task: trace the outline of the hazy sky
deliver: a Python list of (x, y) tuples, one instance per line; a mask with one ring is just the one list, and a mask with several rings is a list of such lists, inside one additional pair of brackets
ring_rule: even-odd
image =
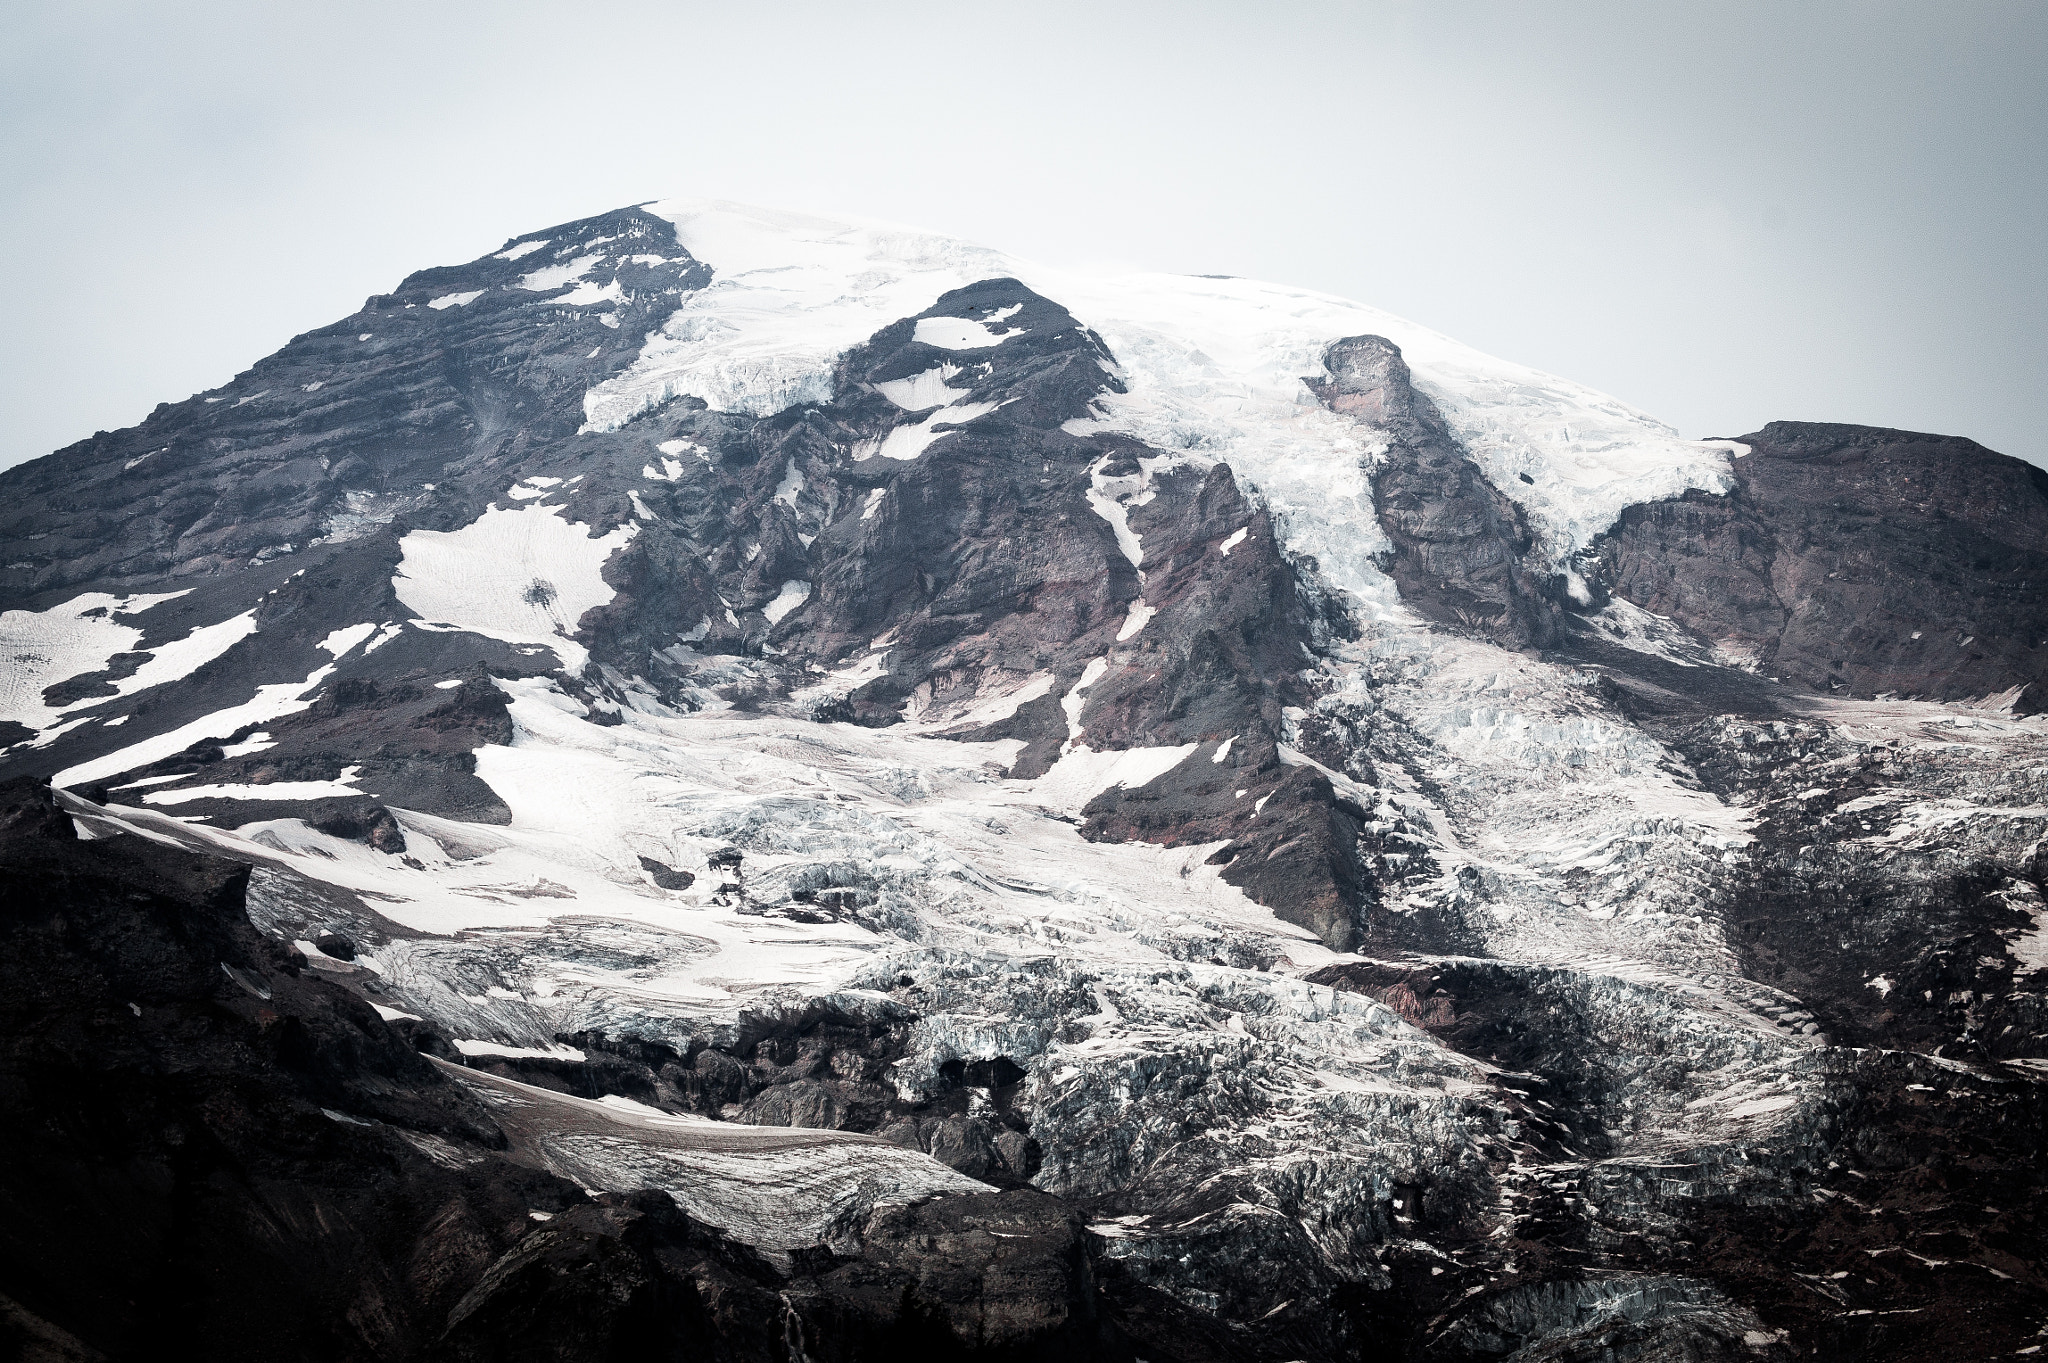
[(1778, 418), (1851, 421), (1956, 433), (2048, 465), (2048, 3), (2029, 3), (1215, 4), (517, 3), (0, 3), (0, 224), (10, 276), (0, 307), (0, 465), (19, 462), (218, 384), (300, 332), (342, 317), (416, 268), (471, 259), (518, 233), (660, 195), (689, 194), (895, 219), (1047, 260), (1261, 277), (1328, 290), (1390, 309), (1484, 349), (1603, 388), (1696, 436), (1737, 434)]

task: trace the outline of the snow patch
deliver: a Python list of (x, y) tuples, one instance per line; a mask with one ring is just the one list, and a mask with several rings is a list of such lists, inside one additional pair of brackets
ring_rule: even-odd
[[(602, 285), (589, 280), (580, 281), (577, 286), (568, 293), (548, 301), (555, 306), (589, 306), (604, 302), (614, 302), (623, 301), (623, 288), (616, 279)], [(617, 320), (610, 314), (603, 314), (598, 320), (605, 321), (610, 318), (609, 324), (616, 328)]]
[(90, 696), (53, 709), (43, 704), (42, 692), (49, 685), (103, 669), (115, 654), (135, 651), (144, 631), (118, 620), (187, 594), (183, 592), (123, 597), (99, 593), (84, 594), (42, 612), (8, 611), (0, 617), (0, 716), (40, 730), (66, 715), (188, 676), (256, 631), (255, 610), (189, 631), (183, 638), (150, 646), (151, 657), (129, 676), (110, 682), (114, 696)]
[(521, 277), (517, 287), (534, 292), (552, 290), (578, 280), (592, 268), (605, 258), (602, 252), (578, 257), (568, 262), (544, 267)]
[(304, 680), (260, 686), (251, 700), (197, 719), (166, 733), (159, 734), (109, 754), (66, 769), (52, 777), (53, 785), (66, 788), (103, 779), (174, 755), (202, 739), (226, 737), (249, 725), (263, 723), (309, 708), (313, 692), (336, 668), (332, 662), (312, 671)]
[(775, 598), (761, 608), (770, 625), (776, 624), (807, 601), (812, 591), (812, 585), (806, 581), (793, 580), (784, 582)]
[(377, 631), (378, 627), (375, 623), (366, 622), (334, 630), (321, 640), (319, 647), (337, 659), (340, 658)]
[(874, 388), (896, 406), (904, 410), (914, 412), (952, 405), (968, 395), (970, 390), (948, 387), (950, 380), (961, 372), (961, 366), (948, 363), (925, 371), (909, 378), (877, 382)]
[(585, 1052), (577, 1048), (561, 1044), (544, 1047), (512, 1046), (474, 1039), (454, 1038), (452, 1042), (461, 1054), (470, 1057), (527, 1058), (567, 1060), (580, 1063), (586, 1060)]
[(279, 781), (266, 784), (231, 783), (185, 787), (168, 791), (153, 791), (142, 796), (145, 805), (171, 805), (205, 799), (292, 801), (358, 796), (366, 793), (350, 784), (361, 768), (352, 766), (343, 771), (338, 780)]
[(1019, 335), (1027, 334), (1027, 329), (1019, 328), (997, 332), (990, 324), (1006, 319), (1022, 308), (1019, 304), (992, 313), (984, 320), (956, 317), (929, 317), (920, 319), (914, 328), (913, 339), (918, 343), (951, 350), (975, 350), (991, 348)]
[(611, 601), (615, 592), (601, 577), (604, 563), (637, 534), (637, 525), (622, 526), (594, 539), (584, 523), (566, 521), (559, 508), (538, 505), (513, 509), (491, 508), (467, 527), (447, 532), (413, 530), (401, 542), (401, 561), (392, 583), (399, 600), (419, 616), (419, 627), (467, 631), (514, 644), (542, 645), (553, 649), (564, 667), (577, 671), (587, 660), (587, 651), (570, 637), (584, 612)]
[(427, 306), (434, 309), (443, 310), (452, 307), (466, 306), (483, 295), (484, 290), (469, 291), (445, 294), (429, 300)]
[(1143, 555), (1141, 537), (1128, 525), (1128, 509), (1117, 495), (1125, 490), (1118, 485), (1126, 480), (1107, 478), (1102, 470), (1112, 456), (1105, 455), (1089, 469), (1090, 484), (1086, 496), (1091, 508), (1110, 525), (1119, 549), (1139, 572), (1140, 581), (1145, 580), (1142, 569)]
[(275, 741), (268, 732), (258, 731), (239, 743), (222, 744), (221, 750), (224, 758), (236, 758), (276, 746)]
[(1710, 650), (1668, 617), (1658, 615), (1617, 596), (1603, 609), (1584, 617), (1585, 621), (1608, 639), (1625, 647), (1684, 667), (1695, 667), (1718, 661), (1717, 650)]
[(793, 455), (787, 463), (784, 474), (773, 494), (772, 500), (794, 507), (798, 496), (805, 487), (805, 478)]
[(555, 477), (533, 476), (525, 479), (519, 484), (509, 489), (507, 495), (515, 500), (529, 500), (544, 496), (555, 487), (560, 486), (563, 480)]
[(944, 435), (995, 410), (1002, 404), (994, 402), (960, 404), (940, 409), (919, 422), (893, 427), (878, 444), (855, 449), (854, 458), (861, 461), (874, 456), (905, 461), (915, 460)]
[(1087, 664), (1081, 676), (1062, 698), (1061, 707), (1067, 717), (1068, 735), (1066, 749), (1073, 748), (1083, 733), (1080, 717), (1086, 703), (1083, 693), (1106, 673), (1108, 666), (1107, 659), (1097, 658)]
[(1049, 693), (1056, 680), (1050, 671), (1034, 673), (1016, 686), (1006, 688), (1004, 682), (1010, 674), (992, 671), (984, 677), (982, 687), (971, 702), (963, 707), (956, 704), (942, 708), (929, 706), (922, 686), (906, 705), (903, 713), (912, 729), (919, 732), (938, 732), (991, 725), (1012, 717), (1020, 707)]
[(1049, 807), (1077, 813), (1104, 790), (1114, 787), (1141, 788), (1182, 763), (1200, 745), (1192, 743), (1178, 746), (1096, 752), (1084, 747), (1075, 747), (1064, 753), (1044, 775), (1027, 784), (1031, 794)]
[(845, 696), (866, 683), (886, 674), (886, 650), (868, 653), (855, 664), (829, 672), (818, 683), (790, 692), (791, 700), (801, 705), (814, 705), (820, 702)]

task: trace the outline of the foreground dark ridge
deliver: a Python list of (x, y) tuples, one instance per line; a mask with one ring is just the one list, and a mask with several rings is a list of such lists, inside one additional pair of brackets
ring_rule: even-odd
[(242, 908), (250, 867), (117, 835), (84, 842), (44, 789), (18, 780), (0, 790), (0, 884), (5, 893), (3, 1085), (14, 1120), (5, 1125), (4, 1329), (19, 1358), (582, 1358), (846, 1359), (942, 1355), (1130, 1359), (1120, 1314), (1205, 1333), (1156, 1293), (1125, 1286), (1108, 1302), (1076, 1215), (1043, 1193), (981, 1189), (913, 1207), (879, 1207), (841, 1233), (841, 1249), (772, 1260), (691, 1219), (660, 1191), (595, 1194), (547, 1171), (539, 1147), (552, 1128), (596, 1119), (547, 1110), (548, 1089), (507, 1110), (494, 1089), (447, 1078), (420, 1050), (454, 1050), (424, 1023), (386, 1024), (360, 997), (254, 929)]

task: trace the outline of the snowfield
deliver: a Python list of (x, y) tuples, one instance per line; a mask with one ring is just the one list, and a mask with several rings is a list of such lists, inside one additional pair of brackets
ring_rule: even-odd
[[(716, 272), (711, 286), (689, 296), (648, 341), (630, 371), (589, 390), (586, 430), (613, 430), (678, 395), (698, 397), (714, 409), (765, 417), (792, 405), (829, 399), (836, 358), (890, 322), (928, 308), (942, 293), (988, 278), (1014, 277), (1067, 308), (1117, 356), (1129, 393), (1105, 399), (1098, 429), (1119, 431), (1198, 460), (1227, 462), (1266, 497), (1288, 526), (1289, 547), (1305, 553), (1325, 544), (1336, 583), (1364, 595), (1345, 567), (1383, 548), (1359, 459), (1372, 453), (1355, 422), (1322, 410), (1300, 380), (1322, 374), (1322, 351), (1340, 337), (1372, 333), (1392, 340), (1492, 484), (1522, 504), (1554, 560), (1562, 564), (1628, 505), (1677, 495), (1689, 487), (1725, 492), (1733, 443), (1683, 441), (1672, 428), (1604, 394), (1532, 368), (1496, 359), (1390, 313), (1314, 291), (1244, 280), (1162, 275), (1105, 276), (1039, 265), (974, 244), (875, 221), (821, 218), (716, 201), (670, 200), (648, 206), (675, 224), (679, 243)], [(916, 338), (945, 348), (984, 347), (1018, 333), (969, 318), (921, 321)]]

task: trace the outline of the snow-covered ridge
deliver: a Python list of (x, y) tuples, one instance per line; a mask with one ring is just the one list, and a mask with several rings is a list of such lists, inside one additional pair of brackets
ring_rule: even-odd
[(1006, 257), (984, 248), (882, 224), (834, 220), (711, 201), (672, 200), (647, 206), (675, 224), (679, 244), (715, 270), (711, 285), (686, 297), (627, 373), (591, 389), (584, 402), (589, 430), (613, 430), (662, 402), (681, 396), (695, 396), (715, 409), (765, 417), (797, 403), (829, 400), (833, 365), (840, 355), (895, 320), (923, 311), (942, 293), (972, 281), (1008, 273)]
[[(592, 389), (585, 399), (587, 430), (613, 430), (678, 395), (697, 397), (715, 409), (765, 416), (794, 404), (829, 400), (836, 358), (892, 321), (924, 311), (943, 293), (987, 278), (1014, 277), (1062, 305), (1098, 334), (1120, 365), (1128, 393), (1104, 396), (1095, 428), (1128, 433), (1160, 448), (1231, 464), (1279, 513), (1290, 550), (1317, 556), (1334, 583), (1366, 601), (1391, 603), (1377, 574), (1358, 565), (1384, 547), (1372, 516), (1365, 468), (1376, 453), (1369, 430), (1320, 408), (1301, 380), (1322, 373), (1322, 351), (1339, 337), (1377, 333), (1399, 344), (1414, 374), (1495, 486), (1522, 504), (1551, 556), (1560, 563), (1633, 503), (1675, 496), (1688, 488), (1726, 490), (1732, 444), (1681, 440), (1671, 427), (1583, 385), (1490, 356), (1385, 311), (1315, 291), (1240, 279), (1146, 274), (1115, 276), (1046, 266), (952, 238), (870, 220), (822, 218), (715, 201), (668, 200), (647, 207), (675, 224), (679, 243), (715, 271), (712, 285), (685, 298), (627, 372)], [(918, 338), (940, 345), (990, 345), (1013, 333), (989, 324), (940, 319)], [(906, 389), (898, 404), (927, 397)]]

